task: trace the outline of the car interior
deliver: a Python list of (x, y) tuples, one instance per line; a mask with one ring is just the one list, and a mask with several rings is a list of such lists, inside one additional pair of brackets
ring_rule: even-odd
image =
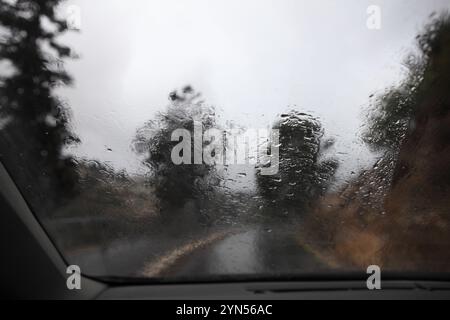
[[(266, 314), (271, 300), (450, 300), (450, 1), (356, 0), (244, 0), (145, 0), (125, 1), (95, 0), (0, 0), (0, 298), (8, 300), (89, 300), (266, 301), (260, 305), (237, 305), (221, 311), (230, 314)], [(182, 307), (180, 314), (205, 311)]]

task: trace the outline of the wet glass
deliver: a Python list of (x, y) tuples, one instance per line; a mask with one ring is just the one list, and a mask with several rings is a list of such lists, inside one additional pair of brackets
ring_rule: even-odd
[(102, 277), (127, 277), (170, 280), (251, 277), (270, 278), (296, 275), (365, 271), (369, 265), (379, 265), (383, 270), (401, 272), (446, 273), (450, 271), (450, 85), (450, 3), (446, 0), (424, 1), (333, 1), (255, 1), (158, 0), (146, 1), (58, 1), (4, 0), (0, 2), (0, 161), (5, 165), (29, 205), (69, 264), (79, 265), (84, 274)]

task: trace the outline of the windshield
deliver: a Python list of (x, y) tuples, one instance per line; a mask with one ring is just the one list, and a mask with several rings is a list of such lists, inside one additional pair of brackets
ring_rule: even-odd
[(260, 0), (118, 1), (0, 0), (0, 161), (4, 164), (32, 210), (68, 263), (80, 266), (81, 272), (91, 276), (179, 280), (214, 279), (221, 276), (274, 278), (280, 276), (365, 271), (370, 264), (392, 272), (446, 273), (450, 271), (450, 19), (448, 0), (421, 1), (334, 1)]

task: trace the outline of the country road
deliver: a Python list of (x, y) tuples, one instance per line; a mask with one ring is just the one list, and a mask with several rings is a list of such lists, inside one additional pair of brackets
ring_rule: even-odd
[(304, 248), (299, 242), (294, 231), (284, 225), (273, 228), (260, 226), (217, 232), (206, 237), (182, 244), (173, 246), (169, 249), (163, 250), (161, 246), (169, 247), (170, 240), (158, 239), (143, 239), (138, 241), (118, 242), (106, 249), (100, 250), (93, 248), (79, 251), (71, 255), (71, 262), (75, 262), (92, 275), (136, 276), (154, 278), (162, 277), (167, 278), (204, 278), (210, 276), (241, 275), (289, 274), (329, 269), (316, 256)]
[(327, 267), (299, 244), (294, 235), (280, 228), (275, 229), (263, 228), (256, 228), (248, 231), (232, 234), (207, 246), (202, 247), (188, 255), (182, 257), (161, 273), (161, 276), (172, 277), (184, 277), (218, 275), (243, 275), (290, 274), (297, 272), (317, 271), (319, 269), (327, 269)]

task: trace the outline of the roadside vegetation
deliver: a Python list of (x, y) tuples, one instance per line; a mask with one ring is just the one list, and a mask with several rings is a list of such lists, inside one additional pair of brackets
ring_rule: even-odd
[(410, 56), (406, 64), (408, 71), (403, 82), (375, 96), (369, 113), (367, 130), (363, 133), (363, 140), (376, 150), (383, 152), (384, 156), (370, 169), (366, 170), (337, 193), (329, 194), (319, 200), (313, 211), (309, 214), (307, 224), (301, 227), (304, 232), (301, 241), (308, 241), (327, 259), (342, 267), (363, 268), (371, 264), (377, 264), (388, 270), (446, 271), (450, 266), (450, 196), (450, 18), (448, 12), (434, 18), (417, 37), (418, 54)]

